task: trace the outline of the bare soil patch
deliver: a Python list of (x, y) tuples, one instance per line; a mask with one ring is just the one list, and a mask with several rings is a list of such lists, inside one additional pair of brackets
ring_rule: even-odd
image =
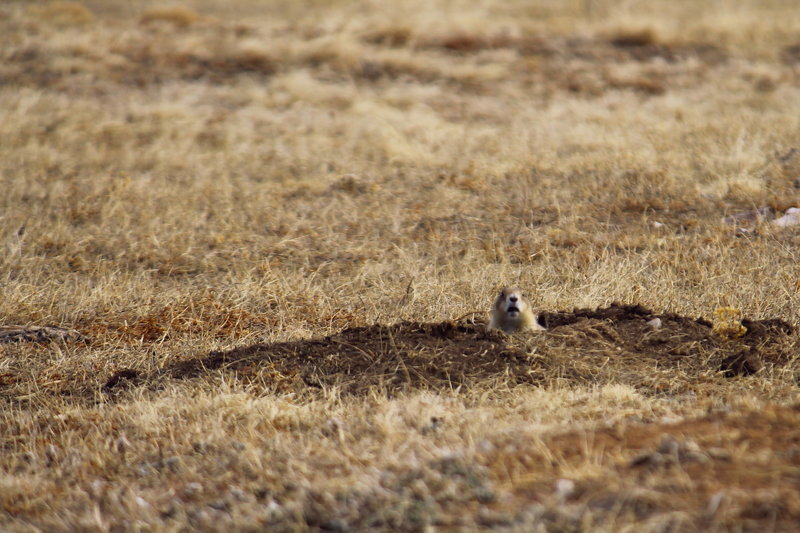
[[(238, 379), (280, 390), (336, 387), (347, 394), (367, 394), (376, 387), (391, 392), (410, 389), (455, 389), (498, 380), (508, 385), (542, 385), (562, 380), (577, 384), (625, 383), (650, 392), (680, 392), (699, 381), (759, 373), (766, 365), (781, 366), (790, 361), (797, 345), (793, 327), (780, 319), (741, 321), (748, 331), (740, 338), (723, 338), (713, 333), (710, 321), (671, 314), (656, 314), (641, 306), (613, 304), (606, 308), (541, 314), (540, 320), (549, 327), (547, 332), (512, 336), (486, 331), (482, 324), (452, 322), (430, 323), (404, 322), (389, 326), (377, 325), (346, 329), (335, 335), (318, 339), (248, 346), (176, 363), (145, 380), (201, 378), (217, 370), (232, 374)], [(104, 389), (111, 392), (124, 383), (136, 383), (140, 376), (127, 369), (115, 373), (107, 382)], [(660, 319), (660, 328), (650, 324), (653, 319)]]
[[(800, 407), (796, 406), (769, 406), (761, 411), (710, 414), (706, 417), (679, 422), (638, 425), (619, 424), (594, 431), (571, 431), (545, 438), (542, 447), (547, 453), (532, 450), (533, 446), (518, 446), (519, 469), (514, 458), (492, 451), (485, 456), (485, 464), (492, 471), (515, 470), (517, 481), (499, 480), (510, 483), (517, 502), (539, 502), (550, 508), (549, 521), (571, 530), (582, 520), (593, 520), (595, 524), (621, 518), (640, 520), (650, 517), (677, 530), (702, 530), (714, 525), (746, 531), (761, 531), (766, 520), (774, 531), (793, 531), (800, 516), (800, 500), (797, 493), (800, 436), (797, 431)], [(602, 475), (572, 482), (569, 478), (578, 466), (590, 461), (602, 461), (608, 467)], [(493, 442), (493, 450), (507, 449), (506, 442)], [(505, 505), (493, 504), (492, 508), (500, 515)], [(561, 485), (554, 487), (553, 478), (561, 478)], [(669, 512), (674, 509), (683, 509), (681, 515)]]

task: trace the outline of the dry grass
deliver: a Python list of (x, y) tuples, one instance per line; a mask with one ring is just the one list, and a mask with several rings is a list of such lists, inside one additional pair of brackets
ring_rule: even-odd
[[(76, 328), (89, 342), (0, 343), (0, 527), (4, 530), (245, 530), (481, 528), (580, 531), (790, 531), (800, 519), (798, 484), (797, 345), (800, 229), (770, 226), (769, 217), (800, 204), (800, 114), (800, 26), (794, 2), (502, 2), (214, 2), (202, 0), (177, 4), (89, 0), (82, 2), (4, 2), (0, 9), (0, 324)], [(497, 287), (519, 284), (558, 325), (537, 338), (511, 339), (480, 333), (470, 313), (487, 308)], [(641, 322), (569, 313), (572, 309), (605, 307), (614, 302), (648, 307), (665, 322), (662, 338), (654, 338)], [(710, 318), (721, 306), (738, 309), (750, 331), (740, 338), (712, 338)], [(429, 386), (438, 364), (462, 354), (491, 366), (463, 369), (464, 379), (450, 387)], [(254, 363), (202, 368), (218, 354), (259, 354)], [(358, 340), (314, 365), (312, 346)], [(385, 327), (402, 321), (434, 328), (401, 339)], [(381, 363), (351, 373), (337, 355)], [(778, 333), (760, 337), (757, 320), (771, 320)], [(759, 207), (763, 214), (721, 220)], [(308, 379), (313, 368), (333, 372)]]

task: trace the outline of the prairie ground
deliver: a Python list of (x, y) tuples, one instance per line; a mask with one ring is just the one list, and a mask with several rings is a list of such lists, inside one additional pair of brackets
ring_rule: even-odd
[[(362, 0), (129, 2), (120, 0), (51, 3), (9, 0), (0, 5), (0, 284), (0, 439), (0, 529), (7, 531), (427, 530), (588, 531), (794, 531), (800, 519), (800, 425), (798, 337), (800, 226), (774, 224), (789, 207), (800, 207), (800, 22), (791, 0), (694, 2), (437, 0), (384, 3)], [(487, 309), (501, 285), (524, 287), (549, 330), (511, 336), (483, 330)], [(64, 338), (9, 333), (12, 326), (74, 329)], [(738, 308), (742, 318), (722, 325), (717, 308)]]

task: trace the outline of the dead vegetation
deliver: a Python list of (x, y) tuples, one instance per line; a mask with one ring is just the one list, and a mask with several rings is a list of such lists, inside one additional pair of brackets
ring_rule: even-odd
[[(197, 0), (180, 5), (120, 2), (7, 2), (0, 6), (0, 286), (0, 530), (423, 530), (427, 528), (592, 531), (792, 531), (797, 523), (798, 246), (800, 238), (791, 207), (800, 207), (796, 6), (783, 0), (760, 2), (435, 2), (217, 3)], [(484, 312), (498, 286), (523, 286), (549, 330), (516, 337), (484, 332)]]

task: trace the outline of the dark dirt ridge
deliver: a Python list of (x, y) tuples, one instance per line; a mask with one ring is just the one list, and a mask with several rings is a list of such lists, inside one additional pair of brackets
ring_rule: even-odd
[[(455, 389), (495, 381), (511, 386), (523, 384), (542, 385), (562, 380), (572, 383), (623, 383), (654, 392), (680, 392), (698, 381), (758, 373), (767, 365), (782, 366), (792, 361), (798, 343), (792, 326), (780, 319), (743, 321), (748, 333), (737, 339), (721, 338), (712, 332), (711, 322), (670, 314), (655, 314), (641, 306), (613, 304), (606, 308), (544, 313), (539, 317), (549, 331), (511, 335), (485, 331), (484, 325), (454, 322), (430, 323), (402, 322), (391, 326), (379, 325), (351, 328), (326, 338), (249, 346), (223, 352), (212, 352), (204, 357), (178, 362), (148, 377), (145, 382), (197, 378), (222, 370), (252, 385), (278, 391), (305, 390), (336, 386), (345, 394), (366, 394), (377, 387), (390, 392), (411, 389)], [(137, 372), (127, 369), (114, 373), (103, 388), (108, 392), (144, 381)], [(663, 325), (656, 329), (647, 322), (658, 317)]]

